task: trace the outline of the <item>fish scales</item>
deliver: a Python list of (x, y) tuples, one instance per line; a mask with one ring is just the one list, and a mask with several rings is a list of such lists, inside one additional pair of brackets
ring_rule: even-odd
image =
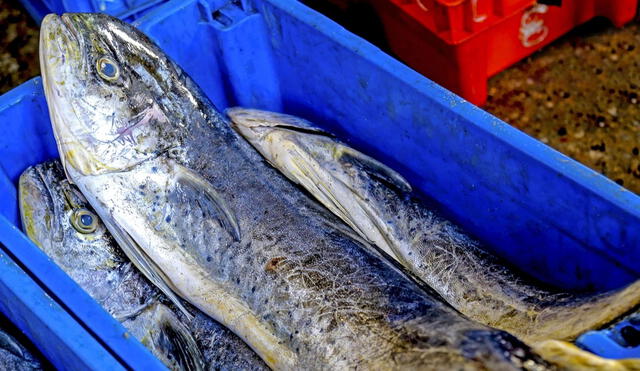
[[(505, 369), (545, 369), (548, 365), (512, 336), (468, 320), (444, 302), (422, 290), (387, 263), (372, 253), (346, 226), (267, 165), (255, 151), (235, 133), (190, 78), (138, 30), (106, 15), (68, 14), (61, 17), (49, 16), (43, 21), (41, 56), (45, 92), (57, 141), (69, 177), (81, 190), (137, 266), (176, 303), (179, 295), (238, 334), (272, 367), (278, 369)], [(73, 35), (78, 42), (66, 45), (72, 37), (56, 39), (56, 31)], [(82, 50), (79, 58), (69, 58), (76, 49)]]
[(366, 239), (376, 244), (436, 291), (448, 302), (465, 315), (479, 322), (508, 331), (530, 344), (549, 339), (571, 340), (582, 333), (606, 324), (640, 303), (640, 280), (623, 289), (599, 294), (576, 294), (552, 289), (530, 279), (507, 263), (488, 253), (480, 243), (450, 221), (444, 218), (411, 192), (411, 188), (401, 176), (377, 161), (343, 144), (335, 138), (302, 119), (293, 116), (251, 109), (235, 108), (227, 111), (237, 128), (267, 159), (274, 166), (295, 182), (300, 184)]
[(14, 326), (5, 318), (0, 316), (0, 369), (4, 370), (25, 371), (49, 370), (51, 367), (42, 363), (32, 352), (15, 337), (11, 334), (16, 334)]
[[(27, 169), (21, 176), (19, 184), (21, 213), (24, 227), (29, 237), (55, 262), (111, 314), (122, 322), (125, 327), (167, 365), (175, 369), (243, 370), (256, 370), (267, 369), (261, 360), (236, 335), (193, 308), (196, 317), (191, 321), (182, 314), (176, 312), (166, 298), (144, 278), (121, 251), (79, 191), (66, 180), (60, 161), (50, 161)], [(88, 230), (78, 230), (80, 221), (75, 217), (79, 212), (93, 219)], [(196, 344), (189, 344), (192, 331)], [(204, 363), (200, 358), (199, 350), (203, 352)]]
[[(127, 173), (103, 174), (93, 179), (91, 192), (111, 195), (109, 204), (134, 206), (117, 211), (112, 205), (110, 213), (119, 219), (148, 224), (164, 239), (173, 241), (208, 274), (205, 278), (217, 283), (225, 293), (245, 303), (255, 317), (274, 332), (280, 345), (294, 354), (296, 364), (332, 368), (360, 366), (365, 368), (422, 367), (467, 362), (459, 350), (475, 342), (467, 338), (473, 335), (489, 343), (495, 334), (490, 330), (466, 320), (438, 299), (430, 297), (351, 238), (340, 223), (266, 166), (260, 165), (261, 177), (256, 177), (256, 162), (263, 164), (255, 153), (250, 151), (230, 132), (225, 146), (214, 151), (195, 151), (210, 146), (222, 133), (194, 129), (193, 145), (186, 146), (187, 163), (200, 162), (191, 168), (219, 185), (217, 192), (235, 212), (243, 239), (235, 242), (219, 228), (210, 233), (214, 223), (202, 225), (196, 219), (204, 217), (199, 205), (181, 202), (173, 205), (181, 212), (171, 213), (171, 221), (163, 225), (164, 214), (150, 217), (125, 211), (146, 209), (147, 202), (138, 203), (137, 191), (127, 191), (142, 186), (152, 194), (151, 211), (162, 210), (172, 196), (164, 193), (165, 179), (155, 184), (154, 175), (170, 168), (165, 159), (151, 160), (141, 166), (141, 174), (132, 177)], [(206, 298), (196, 298), (195, 305), (215, 316), (217, 312), (207, 308)], [(225, 185), (219, 181), (234, 173), (238, 178)], [(215, 246), (210, 242), (220, 239), (226, 242)], [(215, 317), (226, 325), (233, 322)], [(243, 335), (251, 344), (251, 333)], [(227, 166), (210, 166), (213, 161)], [(249, 161), (254, 162), (251, 167), (243, 167)], [(389, 357), (398, 352), (398, 360)]]

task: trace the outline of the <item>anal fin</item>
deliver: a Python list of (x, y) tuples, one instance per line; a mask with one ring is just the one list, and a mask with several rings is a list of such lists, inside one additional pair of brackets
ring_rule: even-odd
[(109, 215), (100, 215), (102, 221), (130, 260), (144, 275), (150, 282), (161, 290), (185, 315), (190, 321), (193, 317), (182, 303), (180, 298), (176, 294), (174, 290), (170, 285), (170, 280), (162, 271), (148, 256), (143, 250), (124, 229), (122, 229)]

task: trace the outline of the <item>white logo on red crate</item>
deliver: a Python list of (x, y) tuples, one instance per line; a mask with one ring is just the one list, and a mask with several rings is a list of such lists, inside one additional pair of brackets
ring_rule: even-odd
[(417, 0), (417, 3), (419, 7), (425, 11), (429, 11), (430, 10), (426, 7), (427, 6), (423, 4), (421, 0)]
[(488, 14), (478, 14), (478, 0), (471, 0), (472, 9), (473, 19), (474, 22), (478, 23), (482, 22), (487, 19)]
[(524, 47), (531, 47), (543, 42), (548, 35), (549, 31), (548, 27), (544, 23), (543, 14), (547, 13), (549, 6), (538, 4), (533, 7), (524, 13), (521, 19), (521, 24), (519, 32), (519, 38)]
[[(471, 0), (472, 14), (472, 18), (474, 22), (479, 23), (483, 22), (484, 21), (488, 18), (488, 14), (479, 14), (478, 7), (478, 0)], [(416, 0), (417, 4), (420, 8), (426, 12), (430, 10), (426, 6), (422, 1), (423, 0)]]

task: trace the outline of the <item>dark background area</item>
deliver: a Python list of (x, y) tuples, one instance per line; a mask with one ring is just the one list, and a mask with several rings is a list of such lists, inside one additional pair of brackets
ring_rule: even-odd
[[(514, 126), (610, 178), (633, 192), (640, 194), (640, 70), (638, 66), (640, 59), (640, 24), (634, 22), (621, 29), (614, 28), (606, 19), (595, 19), (573, 31), (532, 56), (491, 78), (489, 82), (489, 99), (485, 109)], [(0, 94), (39, 74), (38, 53), (38, 29), (35, 23), (22, 8), (17, 0), (0, 0)], [(333, 0), (303, 0), (306, 4), (330, 17), (353, 32), (367, 39), (389, 53), (382, 26), (374, 12), (367, 4)]]
[(30, 78), (39, 74), (38, 50), (38, 29), (36, 24), (26, 12), (17, 0), (0, 0), (0, 95)]

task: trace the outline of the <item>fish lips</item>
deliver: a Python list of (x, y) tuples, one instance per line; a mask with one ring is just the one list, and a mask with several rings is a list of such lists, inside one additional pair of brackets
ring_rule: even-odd
[(81, 56), (82, 47), (78, 32), (71, 19), (71, 14), (64, 14), (61, 16), (54, 14), (49, 14), (43, 18), (41, 26), (39, 45), (39, 49), (41, 68), (43, 78), (49, 76), (54, 72), (54, 68), (66, 65), (72, 53), (77, 57)]

